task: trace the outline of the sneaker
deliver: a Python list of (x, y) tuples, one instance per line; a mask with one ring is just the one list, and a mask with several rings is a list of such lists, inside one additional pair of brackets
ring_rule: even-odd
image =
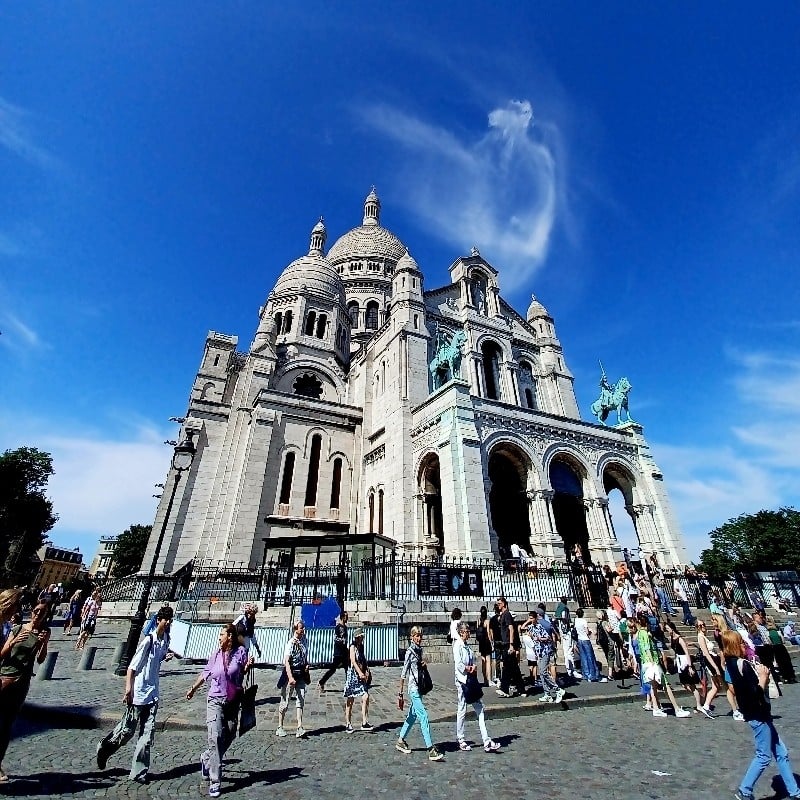
[(148, 777), (146, 773), (145, 774), (137, 775), (131, 779), (138, 784), (142, 785), (146, 785), (148, 782)]
[(444, 755), (437, 750), (435, 746), (432, 746), (428, 751), (428, 759), (431, 761), (440, 761), (444, 760)]
[(648, 711), (652, 711), (652, 707), (649, 703), (642, 706), (642, 709)]
[(211, 783), (209, 787), (208, 796), (215, 798), (220, 796), (221, 792), (220, 783)]
[(459, 748), (459, 750), (464, 751), (471, 751), (472, 747), (464, 740), (459, 740), (458, 744)]
[(96, 759), (97, 767), (101, 770), (105, 770), (107, 765), (108, 755), (105, 751), (103, 747), (103, 742), (101, 741), (97, 744), (96, 751)]
[(204, 780), (209, 780), (210, 776), (208, 768), (205, 762), (201, 758), (200, 763), (200, 767), (201, 775)]
[(510, 694), (505, 692), (500, 689), (496, 689), (496, 694), (500, 697), (502, 697), (507, 698), (512, 696)]
[(665, 711), (662, 710), (664, 709), (653, 709), (652, 713), (653, 717), (662, 718), (663, 718), (668, 716)]
[(297, 739), (302, 738), (306, 736), (306, 732), (304, 728), (303, 729), (302, 727), (297, 729), (295, 735)]
[(372, 732), (375, 730), (373, 725), (368, 722), (364, 722), (360, 727), (360, 730), (366, 732)]
[(744, 721), (744, 717), (741, 711), (737, 710), (735, 711), (734, 711), (732, 716), (735, 721)]
[(395, 749), (405, 754), (410, 754), (412, 751), (410, 747), (404, 739), (401, 738), (397, 740), (395, 745)]
[(679, 707), (675, 709), (675, 716), (678, 718), (687, 718), (692, 716), (692, 712), (688, 710)]
[(564, 689), (559, 689), (556, 693), (554, 702), (555, 702), (560, 704), (563, 700), (565, 696), (566, 693)]
[(575, 670), (570, 676), (576, 679), (583, 679), (583, 674), (579, 671)]
[(345, 733), (350, 734), (354, 733), (354, 729), (351, 724), (347, 724), (345, 728)]
[(604, 683), (610, 682), (608, 681), (610, 680), (606, 677), (602, 677), (599, 682)]
[(708, 718), (710, 719), (714, 719), (715, 717), (707, 707), (703, 705), (698, 708), (698, 711)]
[(541, 703), (550, 703), (554, 702), (554, 699), (550, 695), (544, 694), (537, 699)]
[(484, 751), (487, 753), (497, 752), (501, 749), (501, 745), (499, 743), (492, 740), (490, 740), (484, 744)]
[(734, 797), (737, 800), (754, 800), (754, 795), (750, 794), (746, 794), (739, 789), (735, 792)]
[(499, 687), (501, 684), (501, 683), (500, 679), (496, 678), (492, 681), (492, 683), (495, 687)]
[(284, 737), (287, 735), (285, 729), (281, 726), (280, 726), (275, 730), (275, 735), (278, 737)]

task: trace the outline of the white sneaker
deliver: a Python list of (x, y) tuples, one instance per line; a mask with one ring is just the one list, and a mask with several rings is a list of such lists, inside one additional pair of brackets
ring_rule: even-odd
[(675, 709), (675, 714), (677, 718), (687, 718), (692, 716), (691, 711), (684, 709), (679, 707)]
[(600, 679), (601, 684), (602, 683), (607, 683), (609, 679), (606, 677), (604, 677)]
[(305, 737), (306, 733), (305, 729), (301, 727), (297, 729), (295, 735), (297, 739)]
[(284, 737), (287, 735), (285, 729), (281, 726), (276, 729), (275, 734), (276, 736), (280, 737)]
[(744, 721), (744, 717), (741, 711), (737, 710), (733, 712), (733, 719), (736, 721)]
[(550, 703), (554, 702), (554, 699), (550, 696), (546, 694), (542, 694), (538, 699), (539, 702), (544, 703)]
[(581, 672), (576, 670), (572, 673), (572, 677), (576, 679), (583, 679), (583, 676)]
[(652, 713), (653, 717), (661, 718), (669, 716), (661, 709), (653, 709)]
[(555, 696), (555, 700), (554, 702), (558, 703), (562, 702), (566, 693), (564, 689), (559, 689), (556, 694)]

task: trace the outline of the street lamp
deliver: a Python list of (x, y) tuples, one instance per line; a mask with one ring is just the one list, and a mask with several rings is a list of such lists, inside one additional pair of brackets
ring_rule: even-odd
[(178, 487), (184, 472), (189, 470), (196, 452), (195, 446), (192, 440), (195, 431), (187, 431), (185, 439), (175, 446), (171, 464), (174, 474), (174, 478), (169, 501), (165, 513), (145, 584), (137, 610), (132, 620), (125, 648), (115, 674), (122, 676), (126, 674), (130, 661), (134, 654), (145, 622), (153, 582), (157, 563)]

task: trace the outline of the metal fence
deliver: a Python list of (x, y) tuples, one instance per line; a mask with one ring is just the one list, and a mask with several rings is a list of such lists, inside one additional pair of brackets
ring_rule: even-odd
[[(603, 608), (608, 605), (608, 584), (605, 573), (597, 566), (575, 569), (566, 564), (555, 563), (547, 567), (520, 564), (516, 561), (502, 562), (460, 559), (409, 560), (393, 557), (354, 564), (348, 561), (332, 564), (288, 565), (280, 561), (269, 561), (258, 569), (249, 569), (245, 565), (220, 562), (201, 562), (181, 571), (181, 575), (155, 578), (150, 594), (151, 601), (185, 602), (188, 607), (198, 608), (220, 602), (257, 602), (265, 606), (298, 606), (322, 597), (335, 597), (340, 601), (383, 600), (401, 603), (423, 600), (438, 604), (454, 601), (474, 600), (489, 603), (502, 594), (512, 603), (556, 602), (563, 597), (587, 607)], [(786, 599), (794, 606), (800, 605), (800, 582), (795, 573), (738, 573), (723, 581), (711, 581), (699, 574), (666, 571), (663, 576), (663, 587), (673, 605), (677, 604), (674, 587), (676, 578), (687, 593), (691, 607), (707, 607), (714, 591), (725, 601), (747, 608), (753, 607), (753, 593), (760, 595), (768, 605), (773, 593)], [(419, 567), (444, 567), (465, 573), (481, 571), (482, 594), (470, 591), (468, 581), (462, 582), (463, 592), (448, 586), (445, 594), (423, 593), (424, 586), (419, 583)], [(146, 577), (130, 576), (105, 584), (102, 598), (108, 602), (137, 600), (145, 589)]]

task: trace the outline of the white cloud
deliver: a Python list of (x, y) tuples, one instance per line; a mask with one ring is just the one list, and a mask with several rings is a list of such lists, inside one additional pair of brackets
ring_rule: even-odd
[(14, 314), (10, 312), (5, 312), (0, 315), (0, 329), (3, 335), (0, 340), (4, 344), (13, 349), (26, 349), (24, 350), (36, 349), (43, 346), (43, 342), (38, 333)]
[(27, 125), (28, 112), (0, 97), (0, 144), (15, 155), (25, 160), (45, 168), (53, 166), (58, 162), (50, 153), (35, 142), (34, 138)]
[[(13, 449), (20, 446), (32, 446), (52, 454), (55, 473), (48, 483), (47, 495), (52, 501), (59, 520), (49, 535), (55, 543), (68, 547), (79, 546), (87, 564), (93, 555), (100, 535), (117, 534), (133, 523), (151, 524), (158, 500), (151, 496), (159, 492), (153, 485), (164, 481), (172, 451), (162, 443), (167, 434), (172, 435), (174, 431), (160, 431), (153, 426), (138, 428), (114, 440), (97, 433), (64, 435), (52, 426), (45, 427), (39, 423), (25, 423), (13, 429), (15, 442), (4, 442), (3, 449)], [(12, 430), (10, 419), (2, 419), (2, 428)]]
[(385, 105), (376, 105), (361, 109), (360, 116), (371, 128), (405, 147), (402, 166), (393, 172), (399, 182), (396, 193), (430, 232), (467, 252), (474, 243), (489, 260), (507, 269), (504, 273), (504, 291), (509, 292), (527, 283), (546, 257), (561, 200), (564, 165), (557, 165), (554, 153), (562, 151), (557, 128), (551, 124), (535, 125), (531, 104), (526, 100), (513, 100), (488, 114), (488, 132), (475, 142), (463, 141), (444, 127), (436, 126)]

